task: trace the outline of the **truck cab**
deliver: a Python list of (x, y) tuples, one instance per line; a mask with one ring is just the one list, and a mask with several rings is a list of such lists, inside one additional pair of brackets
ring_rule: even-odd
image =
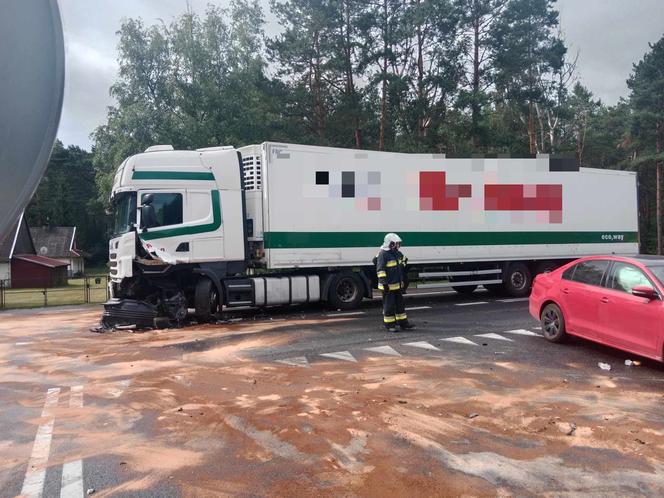
[(114, 214), (114, 233), (109, 243), (109, 252), (111, 297), (116, 299), (133, 298), (157, 305), (165, 300), (178, 309), (170, 315), (178, 317), (185, 315), (188, 307), (196, 307), (196, 280), (192, 275), (206, 275), (218, 296), (222, 276), (243, 272), (246, 266), (247, 244), (245, 204), (243, 184), (244, 180), (240, 153), (231, 147), (219, 147), (189, 151), (174, 151), (172, 146), (154, 146), (142, 153), (129, 157), (117, 170), (112, 188), (111, 201)]

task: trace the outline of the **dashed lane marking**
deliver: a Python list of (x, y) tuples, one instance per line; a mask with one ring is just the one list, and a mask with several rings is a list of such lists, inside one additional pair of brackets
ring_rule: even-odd
[(524, 329), (517, 329), (515, 330), (511, 330), (503, 332), (503, 333), (516, 335), (529, 336), (541, 337), (540, 334)]
[(458, 337), (444, 338), (440, 340), (444, 341), (462, 344), (470, 345), (474, 345), (477, 346), (478, 344), (466, 338), (461, 336), (456, 336)]
[(513, 340), (496, 333), (488, 333), (484, 334), (476, 334), (475, 337), (479, 337), (491, 339), (500, 340), (509, 342), (513, 342)]
[(83, 462), (79, 458), (79, 460), (68, 462), (63, 465), (60, 498), (82, 498), (85, 496), (83, 488)]
[(430, 350), (440, 351), (440, 349), (433, 345), (425, 341), (417, 341), (419, 342), (404, 343), (401, 345), (408, 346)]
[(304, 356), (300, 356), (298, 357), (294, 357), (277, 360), (276, 361), (287, 365), (303, 367), (308, 367), (309, 365), (307, 358)]
[(27, 342), (16, 342), (15, 345), (18, 346), (23, 346), (31, 344), (31, 342), (29, 341)]
[(324, 315), (327, 317), (341, 317), (352, 316), (363, 315), (366, 313), (363, 311), (357, 311), (355, 312), (351, 312), (335, 313), (331, 313)]
[(415, 307), (406, 307), (405, 310), (407, 311), (411, 311), (427, 309), (431, 309), (431, 306), (419, 306)]
[(357, 361), (352, 355), (349, 351), (338, 351), (340, 352), (324, 353), (320, 354), (320, 356), (352, 362), (357, 362)]
[(364, 348), (364, 350), (392, 356), (401, 356), (401, 354), (391, 347), (387, 345), (383, 346), (379, 346), (375, 347)]
[(498, 301), (503, 303), (507, 303), (520, 302), (527, 301), (530, 299), (527, 297), (523, 297), (525, 298), (520, 298), (502, 299), (498, 300)]
[[(83, 463), (81, 459), (69, 462), (63, 465), (61, 484), (61, 489), (60, 498), (80, 498), (84, 496), (83, 487)], [(76, 385), (71, 387), (70, 392), (69, 404), (70, 408), (82, 408), (83, 404), (83, 385)]]
[(46, 466), (49, 456), (55, 417), (52, 410), (57, 406), (60, 392), (60, 388), (50, 388), (48, 390), (43, 410), (41, 415), (46, 421), (40, 425), (37, 431), (33, 448), (28, 464), (25, 477), (21, 491), (21, 495), (26, 498), (41, 498), (43, 491), (46, 472)]
[(471, 302), (459, 303), (455, 303), (455, 306), (470, 306), (477, 305), (488, 304), (488, 302), (484, 301), (479, 301), (475, 302)]

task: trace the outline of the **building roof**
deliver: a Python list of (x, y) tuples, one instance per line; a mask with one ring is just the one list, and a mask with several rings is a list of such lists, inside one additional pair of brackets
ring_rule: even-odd
[(44, 266), (51, 268), (66, 266), (69, 264), (62, 261), (47, 257), (36, 255), (27, 254), (29, 255), (14, 255), (14, 259), (25, 261)]
[(34, 243), (37, 254), (52, 258), (75, 258), (80, 256), (76, 249), (75, 237), (76, 231), (76, 227), (32, 227), (30, 230)]

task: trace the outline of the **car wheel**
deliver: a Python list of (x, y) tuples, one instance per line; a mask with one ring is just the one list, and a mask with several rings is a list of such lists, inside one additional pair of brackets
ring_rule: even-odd
[(556, 304), (550, 303), (544, 307), (541, 313), (541, 321), (543, 336), (550, 342), (558, 343), (564, 340), (566, 336), (566, 327), (564, 318), (561, 309)]

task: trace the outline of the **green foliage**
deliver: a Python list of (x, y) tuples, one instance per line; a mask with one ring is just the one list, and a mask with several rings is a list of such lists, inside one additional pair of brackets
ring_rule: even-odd
[(93, 157), (100, 204), (107, 203), (115, 168), (127, 157), (155, 144), (166, 143), (185, 149), (224, 144), (239, 146), (268, 140), (395, 151), (440, 152), (453, 155), (504, 154), (520, 157), (542, 152), (575, 156), (586, 167), (633, 169), (639, 174), (642, 233), (651, 238), (654, 228), (654, 164), (662, 158), (661, 144), (664, 132), (664, 41), (660, 39), (635, 67), (629, 82), (631, 97), (608, 108), (575, 78), (575, 60), (570, 59), (558, 26), (556, 0), (290, 0), (272, 0), (271, 8), (281, 27), (280, 35), (265, 41), (263, 33), (263, 13), (256, 0), (233, 0), (227, 10), (210, 6), (203, 16), (187, 11), (172, 22), (148, 26), (138, 19), (125, 20), (118, 32), (119, 78), (110, 90), (117, 103), (109, 109), (107, 122), (95, 130)]
[(56, 141), (44, 176), (26, 211), (29, 226), (77, 226), (76, 236), (78, 244), (88, 258), (95, 260), (103, 260), (107, 257), (103, 208), (99, 200), (91, 154), (75, 146), (64, 147), (60, 141)]

